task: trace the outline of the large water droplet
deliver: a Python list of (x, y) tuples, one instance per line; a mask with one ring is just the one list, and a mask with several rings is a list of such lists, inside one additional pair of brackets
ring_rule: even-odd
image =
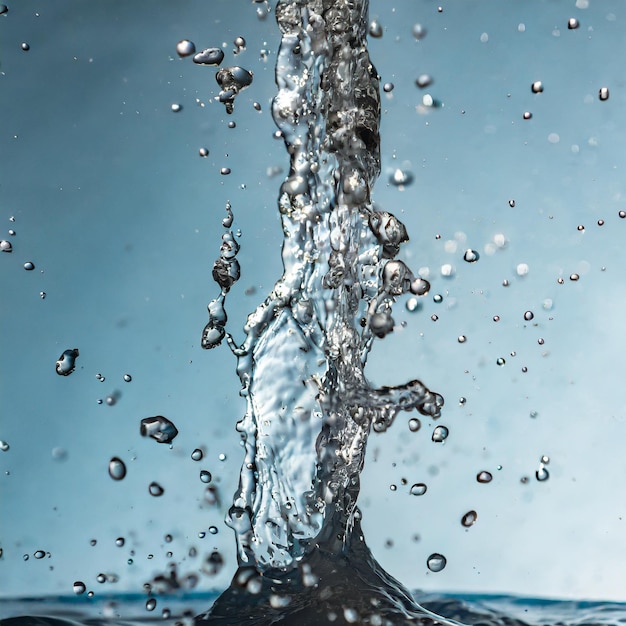
[(423, 483), (415, 483), (410, 489), (410, 494), (416, 496), (420, 496), (425, 494), (427, 490), (427, 485)]
[(124, 463), (121, 459), (117, 457), (113, 457), (110, 461), (108, 467), (108, 472), (111, 478), (117, 481), (122, 480), (126, 475), (126, 467)]
[(63, 352), (56, 362), (56, 374), (63, 376), (69, 376), (75, 369), (75, 363), (76, 359), (79, 355), (78, 347), (73, 349), (68, 349)]
[(140, 434), (145, 437), (148, 436), (150, 437), (159, 443), (170, 443), (178, 435), (178, 431), (175, 425), (170, 420), (163, 416), (157, 415), (157, 416), (145, 418), (141, 420), (140, 429)]
[(436, 573), (442, 571), (446, 567), (447, 561), (445, 557), (441, 554), (437, 553), (433, 553), (428, 557), (427, 562), (427, 566), (429, 570)]
[(475, 510), (471, 510), (464, 514), (461, 520), (461, 524), (465, 527), (469, 527), (473, 525), (477, 520), (477, 513)]
[(163, 495), (164, 491), (164, 488), (156, 482), (152, 481), (154, 482), (151, 482), (148, 489), (150, 494), (151, 495), (155, 497), (159, 497)]
[(212, 47), (214, 48), (207, 48), (196, 54), (193, 59), (194, 63), (202, 65), (219, 66), (224, 58), (224, 52), (219, 48)]
[(228, 114), (232, 114), (234, 109), (234, 101), (239, 92), (250, 85), (253, 80), (253, 73), (246, 70), (238, 66), (223, 68), (216, 73), (216, 80), (221, 89), (218, 100), (224, 104)]
[(195, 45), (191, 40), (183, 39), (177, 43), (176, 48), (177, 54), (181, 57), (186, 57), (191, 55), (195, 53), (196, 49)]

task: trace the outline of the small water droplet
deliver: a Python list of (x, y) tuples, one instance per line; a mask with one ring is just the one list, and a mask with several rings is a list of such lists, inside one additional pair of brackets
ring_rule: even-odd
[(203, 460), (202, 459), (204, 455), (203, 451), (199, 448), (196, 448), (191, 454), (191, 456), (192, 460), (197, 461)]
[(63, 352), (56, 362), (56, 374), (63, 376), (69, 376), (75, 369), (75, 363), (76, 359), (79, 355), (78, 347), (73, 349), (68, 349)]
[(544, 467), (543, 463), (539, 468), (535, 473), (535, 474), (537, 481), (542, 482), (548, 480), (549, 476), (548, 470)]
[(383, 90), (385, 93), (389, 93), (393, 91), (394, 87), (395, 87), (393, 82), (388, 82), (383, 85)]
[(33, 262), (27, 261), (29, 262), (25, 262), (23, 266), (26, 271), (31, 271), (35, 269), (35, 266)]
[(412, 33), (414, 38), (419, 41), (425, 37), (427, 33), (427, 29), (421, 24), (419, 23), (415, 23), (412, 29)]
[(2, 451), (4, 452), (9, 450), (10, 448), (9, 444), (6, 441), (0, 440), (0, 451)]
[(154, 598), (149, 598), (146, 602), (146, 610), (148, 611), (152, 611), (156, 608), (157, 604), (157, 600)]
[(534, 93), (539, 93), (543, 92), (543, 85), (541, 81), (536, 81), (532, 83), (531, 87), (531, 91)]
[(28, 554), (24, 554), (22, 558), (23, 558), (24, 561), (28, 561), (29, 560), (29, 556)]
[(382, 24), (377, 20), (375, 19), (370, 22), (369, 29), (369, 35), (374, 38), (379, 38), (383, 36), (383, 29)]
[(467, 341), (467, 337), (464, 335), (460, 335), (457, 340), (459, 344), (460, 343), (464, 343)]
[(399, 188), (402, 188), (409, 185), (413, 182), (414, 177), (412, 173), (408, 171), (397, 168), (393, 172), (389, 177), (389, 182), (393, 185)]
[(45, 551), (41, 550), (36, 550), (33, 555), (35, 558), (36, 559), (43, 559), (45, 556)]
[(478, 261), (480, 257), (478, 252), (472, 249), (467, 249), (465, 252), (463, 257), (466, 262), (470, 263), (474, 263)]
[(216, 66), (220, 65), (224, 58), (224, 52), (219, 48), (214, 47), (205, 49), (198, 53), (193, 57), (193, 62), (197, 64), (204, 65), (209, 65)]
[(200, 480), (204, 483), (210, 483), (212, 479), (212, 476), (210, 472), (206, 470), (201, 470), (200, 473)]
[(417, 418), (411, 418), (408, 423), (410, 431), (412, 432), (416, 432), (420, 430), (421, 426), (421, 421)]
[(500, 366), (504, 366), (506, 362), (504, 358), (500, 357), (496, 360), (497, 365)]
[(514, 208), (515, 206), (515, 200), (513, 199), (509, 199), (508, 203), (511, 208)]
[(427, 562), (427, 566), (429, 570), (436, 573), (442, 571), (446, 567), (447, 561), (445, 557), (441, 554), (437, 553), (433, 553), (428, 557)]
[(261, 104), (258, 102), (254, 102), (253, 104), (253, 108), (257, 111), (261, 111), (262, 109)]
[(89, 545), (93, 547), (97, 545), (97, 540), (95, 539), (91, 539), (89, 543), (91, 544)]
[(162, 618), (165, 620), (169, 619), (171, 616), (171, 610), (168, 608), (163, 608), (162, 611)]
[(155, 497), (159, 497), (163, 495), (164, 491), (164, 488), (156, 482), (152, 481), (154, 482), (151, 482), (148, 489), (150, 494), (151, 495)]
[(467, 528), (471, 527), (477, 520), (477, 513), (475, 510), (471, 510), (464, 514), (461, 520), (462, 525)]
[(525, 311), (523, 316), (525, 321), (531, 321), (534, 317), (534, 315), (532, 311), (528, 310), (526, 311)]
[(443, 442), (449, 436), (449, 430), (446, 426), (440, 425), (433, 430), (432, 437), (432, 442)]
[(570, 280), (576, 282), (574, 281), (578, 281), (580, 277), (579, 276), (577, 273), (572, 273), (570, 276)]
[(96, 577), (96, 579), (98, 583), (103, 584), (106, 582), (107, 578), (105, 574), (103, 573), (99, 573)]
[(227, 455), (224, 453), (220, 453), (218, 457), (219, 460), (223, 462), (227, 460)]
[(621, 209), (618, 213), (618, 216), (622, 219), (626, 218), (626, 211), (622, 210)]
[(523, 113), (523, 119), (526, 120), (530, 120), (532, 117), (533, 116), (531, 112), (527, 111)]
[(601, 101), (605, 101), (609, 99), (609, 91), (608, 87), (603, 87), (599, 89), (599, 98)]
[(132, 377), (131, 375), (127, 373), (128, 374), (124, 374), (123, 378), (125, 382), (130, 382), (132, 381)]
[(30, 46), (28, 43), (24, 42), (21, 45), (21, 49), (24, 51), (28, 51), (30, 50)]
[(604, 221), (603, 219), (599, 219), (597, 222), (598, 226), (603, 226), (605, 222)]
[(423, 483), (417, 483), (413, 485), (412, 485), (410, 489), (410, 494), (414, 496), (420, 496), (425, 494), (427, 490), (427, 485)]
[(39, 293), (41, 299), (45, 299), (47, 294), (45, 293), (47, 292), (41, 291), (40, 294)]
[(416, 86), (421, 89), (425, 88), (429, 86), (433, 83), (433, 77), (428, 74), (424, 73), (419, 75), (415, 81)]
[(391, 484), (390, 486), (390, 490), (394, 492), (397, 491), (397, 485), (395, 484)]
[(416, 297), (411, 297), (407, 299), (406, 304), (406, 308), (409, 312), (413, 312), (417, 311), (420, 307), (420, 303)]
[(227, 167), (222, 167), (220, 170), (220, 174), (225, 176), (230, 174), (231, 173), (231, 169)]
[(80, 595), (84, 593), (86, 590), (86, 585), (81, 581), (75, 581), (73, 584), (73, 591), (76, 595)]
[(5, 240), (0, 240), (0, 251), (7, 253), (11, 253), (12, 251), (12, 245), (9, 241)]
[(118, 537), (115, 541), (116, 546), (121, 547), (123, 547), (125, 543), (125, 539), (122, 537)]
[(172, 105), (171, 103), (171, 111), (176, 113), (182, 111), (183, 107), (181, 104), (177, 103), (173, 103)]
[(245, 38), (241, 36), (237, 36), (234, 40), (233, 42), (236, 48), (234, 52), (237, 54), (246, 49), (246, 42)]
[(483, 470), (478, 473), (476, 478), (479, 483), (485, 484), (491, 482), (491, 481), (493, 477), (491, 473), (487, 471)]
[(159, 443), (163, 443), (168, 444), (172, 442), (174, 438), (178, 435), (178, 431), (175, 425), (170, 420), (163, 416), (159, 415), (142, 419), (140, 425), (140, 434), (144, 437), (150, 437)]
[(546, 455), (542, 455), (541, 460), (540, 458), (541, 463), (545, 464), (549, 464), (550, 460), (550, 458)]
[(176, 48), (176, 52), (181, 58), (189, 56), (195, 53), (196, 49), (195, 45), (191, 40), (183, 39), (177, 43)]
[(8, 9), (7, 5), (3, 4), (0, 4), (0, 15), (5, 14), (8, 12)]
[(122, 480), (126, 475), (126, 467), (124, 463), (121, 459), (117, 457), (113, 457), (110, 461), (108, 467), (108, 472), (111, 478), (117, 481)]
[(433, 297), (433, 301), (438, 304), (442, 302), (443, 300), (443, 296), (440, 294), (435, 294)]
[(500, 321), (500, 316), (498, 315), (494, 315), (492, 319), (493, 319), (494, 322), (496, 322)]
[(568, 29), (571, 30), (578, 29), (580, 24), (578, 19), (574, 17), (568, 19)]
[(466, 404), (467, 400), (465, 397), (460, 397), (459, 400), (459, 404), (460, 406), (464, 406)]
[(209, 533), (214, 535), (219, 533), (217, 532), (219, 532), (217, 527), (215, 526), (210, 526), (208, 529)]

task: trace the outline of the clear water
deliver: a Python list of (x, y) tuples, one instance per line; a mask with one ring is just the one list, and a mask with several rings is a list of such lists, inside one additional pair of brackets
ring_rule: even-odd
[[(364, 369), (371, 346), (394, 328), (392, 305), (398, 296), (409, 293), (416, 299), (428, 293), (428, 284), (399, 260), (407, 231), (393, 214), (372, 204), (370, 194), (380, 169), (378, 134), (380, 103), (378, 79), (366, 50), (367, 2), (336, 2), (321, 20), (322, 1), (305, 3), (279, 2), (276, 8), (282, 39), (277, 65), (278, 92), (272, 110), (292, 161), (289, 176), (280, 189), (279, 206), (285, 239), (283, 249), (284, 274), (269, 295), (248, 318), (245, 341), (238, 345), (227, 330), (227, 294), (240, 275), (230, 207), (225, 217), (223, 242), (213, 275), (222, 292), (209, 306), (209, 321), (202, 335), (203, 348), (214, 348), (224, 341), (236, 355), (247, 411), (237, 428), (245, 444), (245, 457), (228, 522), (236, 535), (239, 569), (230, 588), (220, 596), (99, 596), (96, 600), (69, 599), (5, 602), (2, 606), (3, 623), (53, 624), (56, 619), (84, 624), (159, 621), (163, 623), (292, 624), (353, 623), (388, 624), (414, 623), (533, 624), (614, 624), (626, 620), (623, 606), (597, 603), (563, 603), (500, 597), (429, 597), (410, 593), (378, 564), (365, 544), (357, 501), (367, 442), (371, 429), (384, 433), (400, 411), (414, 411), (436, 421), (444, 399), (416, 379), (380, 389), (369, 385)], [(252, 78), (233, 66), (222, 74), (220, 99), (229, 113), (236, 107), (238, 94)], [(146, 435), (169, 444), (178, 431), (157, 417), (141, 423)], [(56, 373), (71, 374), (79, 354), (70, 350), (60, 356)], [(445, 555), (433, 553), (427, 563), (432, 573), (445, 569)], [(448, 428), (440, 424), (433, 429), (432, 442), (441, 443), (448, 437)], [(112, 479), (125, 477), (116, 457), (109, 469)], [(466, 263), (477, 262), (479, 254), (469, 248), (463, 256)], [(472, 510), (463, 516), (463, 526), (472, 526), (477, 516)], [(396, 171), (393, 184), (408, 184), (407, 174)], [(538, 482), (547, 479), (546, 460), (537, 472)], [(159, 483), (150, 483), (151, 495), (163, 494)], [(489, 482), (486, 471), (478, 475), (478, 482)], [(201, 481), (209, 483), (212, 476), (200, 473)], [(41, 619), (23, 616), (43, 614)]]

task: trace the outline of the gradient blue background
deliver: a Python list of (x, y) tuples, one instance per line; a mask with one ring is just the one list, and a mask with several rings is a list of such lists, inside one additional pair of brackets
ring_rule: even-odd
[[(280, 274), (280, 227), (275, 201), (283, 173), (269, 178), (266, 170), (289, 163), (269, 113), (279, 34), (271, 13), (262, 21), (248, 0), (98, 2), (14, 0), (0, 20), (0, 237), (12, 241), (13, 253), (0, 255), (0, 437), (11, 449), (0, 453), (0, 595), (5, 596), (71, 594), (75, 579), (101, 594), (135, 590), (174, 560), (182, 574), (199, 570), (203, 557), (218, 548), (227, 562), (218, 577), (202, 579), (202, 589), (226, 587), (236, 566), (233, 537), (222, 521), (236, 486), (242, 452), (234, 426), (244, 410), (233, 358), (225, 347), (206, 353), (198, 346), (208, 303), (218, 292), (209, 275), (219, 246), (224, 205), (230, 199), (240, 234), (242, 277), (228, 299), (230, 331), (240, 340), (242, 323)], [(442, 422), (451, 430), (445, 445), (430, 442), (432, 423), (411, 434), (404, 414), (385, 435), (372, 435), (361, 495), (366, 537), (381, 564), (411, 588), (625, 600), (626, 410), (623, 391), (626, 242), (624, 151), (626, 143), (626, 15), (623, 1), (375, 1), (370, 11), (384, 26), (383, 38), (370, 41), (371, 56), (383, 80), (396, 86), (383, 96), (382, 137), (383, 172), (375, 190), (375, 201), (404, 220), (411, 236), (402, 257), (431, 280), (432, 290), (414, 314), (396, 304), (396, 332), (375, 346), (367, 368), (375, 384), (397, 384), (416, 376), (447, 398)], [(182, 38), (225, 49), (225, 65), (240, 65), (254, 72), (254, 83), (237, 98), (233, 117), (216, 101), (215, 70), (176, 56), (175, 45)], [(171, 449), (139, 436), (141, 418), (165, 414), (181, 431)], [(66, 348), (80, 348), (76, 371), (66, 379), (55, 374), (55, 361)], [(222, 503), (206, 504), (199, 470), (211, 470)], [(128, 476), (116, 484), (106, 473), (112, 455), (126, 460)], [(411, 171), (415, 181), (402, 191), (387, 182), (397, 166)], [(433, 551), (445, 554), (449, 565), (439, 574), (428, 573), (426, 559)], [(549, 480), (540, 484), (534, 477), (541, 455), (549, 455)], [(478, 512), (478, 522), (467, 531), (459, 521), (470, 508)], [(425, 71), (434, 77), (432, 86), (420, 91), (413, 81)], [(461, 258), (467, 246), (480, 251), (480, 261), (470, 265)], [(166, 489), (161, 499), (149, 495), (147, 486), (155, 479)], [(490, 485), (479, 485), (474, 478), (484, 468), (495, 475)], [(429, 484), (422, 498), (407, 492), (415, 481)], [(411, 34), (416, 21), (426, 26), (427, 36), (418, 42)], [(233, 39), (241, 34), (248, 48), (235, 57)], [(100, 572), (117, 575), (118, 583), (96, 583)], [(448, 262), (456, 268), (452, 278), (442, 278), (440, 268)], [(200, 464), (189, 457), (196, 446), (207, 450)], [(441, 104), (436, 109), (422, 106), (424, 92)], [(500, 233), (508, 242), (502, 250), (489, 247)], [(609, 86), (610, 100), (599, 102), (598, 89)], [(543, 81), (544, 93), (530, 92), (534, 80)], [(580, 19), (580, 29), (567, 30), (569, 17)], [(516, 273), (520, 262), (530, 266), (525, 278)], [(114, 406), (96, 402), (120, 393)], [(50, 552), (49, 558), (32, 558), (37, 549)], [(201, 145), (211, 150), (207, 159), (197, 156)], [(220, 532), (199, 538), (213, 524)]]

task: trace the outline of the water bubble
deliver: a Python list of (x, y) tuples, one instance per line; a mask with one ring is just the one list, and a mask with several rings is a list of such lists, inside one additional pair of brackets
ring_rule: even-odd
[(79, 354), (79, 350), (75, 348), (73, 349), (68, 349), (63, 352), (56, 362), (56, 374), (63, 376), (69, 376), (75, 369), (75, 361)]
[(121, 480), (125, 477), (127, 472), (126, 467), (124, 463), (121, 459), (117, 457), (113, 457), (109, 462), (108, 468), (108, 472), (111, 478), (117, 481)]
[(578, 29), (580, 24), (579, 25), (579, 20), (573, 17), (568, 19), (568, 29), (571, 30)]
[(437, 553), (433, 553), (428, 557), (427, 562), (427, 566), (429, 570), (436, 573), (442, 571), (446, 567), (447, 561), (445, 557), (441, 554)]
[(609, 91), (608, 87), (603, 87), (599, 89), (599, 98), (601, 101), (605, 101), (609, 99)]
[(211, 482), (212, 478), (212, 476), (210, 472), (206, 470), (201, 470), (200, 473), (200, 479), (203, 483), (207, 483)]
[(118, 537), (115, 541), (116, 546), (121, 547), (123, 547), (125, 543), (125, 539), (122, 537)]
[(207, 48), (196, 54), (193, 58), (193, 62), (200, 65), (219, 66), (224, 58), (224, 52), (219, 48), (214, 47), (212, 48)]
[(490, 482), (493, 478), (492, 474), (490, 472), (483, 470), (478, 473), (476, 478), (479, 483), (485, 484)]
[(157, 600), (154, 598), (149, 598), (146, 602), (146, 610), (148, 611), (152, 611), (156, 608), (157, 604)]
[(496, 360), (497, 365), (500, 366), (504, 366), (506, 362), (504, 358), (500, 357)]
[(163, 495), (164, 491), (164, 488), (156, 482), (152, 481), (154, 482), (151, 482), (148, 489), (150, 494), (151, 495), (155, 497), (159, 497)]
[(178, 431), (175, 425), (170, 420), (163, 416), (159, 415), (142, 419), (140, 425), (140, 435), (146, 437), (147, 435), (159, 443), (164, 443), (168, 444), (172, 442), (174, 438), (178, 435)]
[(0, 251), (7, 253), (11, 253), (12, 251), (12, 245), (9, 241), (5, 240), (0, 240)]
[(414, 178), (413, 174), (411, 172), (397, 168), (393, 172), (389, 177), (389, 182), (393, 185), (399, 188), (402, 188), (409, 185), (413, 182)]
[(425, 37), (427, 33), (427, 29), (421, 24), (419, 23), (415, 23), (412, 29), (412, 33), (414, 38), (419, 41)]
[(75, 581), (73, 584), (73, 591), (76, 595), (80, 595), (84, 593), (86, 590), (86, 585), (81, 581)]
[(528, 111), (525, 111), (523, 114), (523, 119), (526, 120), (530, 120), (532, 117), (532, 113)]
[(417, 418), (411, 418), (408, 423), (410, 431), (412, 432), (416, 432), (420, 430), (421, 426), (421, 421)]
[(460, 335), (457, 339), (458, 343), (464, 343), (467, 341), (467, 337), (464, 335)]
[(395, 88), (394, 83), (390, 82), (388, 82), (383, 85), (383, 91), (386, 93), (390, 93)]
[(204, 454), (202, 450), (200, 448), (196, 448), (191, 454), (191, 459), (195, 461), (199, 461), (203, 459)]
[(472, 249), (467, 249), (464, 254), (464, 260), (469, 263), (474, 263), (478, 261), (479, 259), (479, 253), (476, 251)]
[(28, 43), (24, 42), (21, 45), (21, 49), (24, 51), (28, 51), (30, 50), (30, 46)]
[(547, 469), (542, 464), (539, 468), (535, 473), (535, 474), (537, 481), (542, 482), (548, 480), (549, 476), (549, 473)]
[(375, 19), (370, 22), (369, 27), (369, 35), (374, 38), (379, 38), (383, 36), (383, 29), (382, 24), (377, 20)]
[(432, 437), (432, 442), (443, 442), (449, 436), (449, 430), (446, 426), (440, 425), (433, 430)]
[(432, 76), (426, 73), (422, 73), (416, 78), (415, 83), (417, 87), (422, 89), (430, 86), (433, 82)]
[(31, 271), (35, 269), (35, 266), (33, 262), (28, 261), (23, 264), (24, 269), (27, 271)]
[(191, 40), (183, 39), (177, 43), (176, 48), (176, 52), (181, 58), (189, 56), (195, 53), (196, 49), (195, 45)]
[(536, 81), (532, 83), (531, 87), (531, 91), (534, 93), (539, 93), (543, 92), (544, 87), (541, 81)]
[(182, 111), (183, 108), (181, 104), (177, 103), (173, 103), (170, 108), (171, 108), (171, 111), (176, 113)]
[(526, 311), (525, 311), (523, 316), (524, 318), (524, 320), (529, 321), (533, 319), (534, 317), (534, 315), (532, 311), (528, 310)]
[(475, 510), (471, 510), (464, 514), (461, 520), (462, 525), (467, 528), (471, 527), (477, 520), (477, 513)]
[(0, 440), (0, 451), (8, 451), (10, 448), (9, 444), (6, 441)]
[(410, 489), (410, 494), (414, 496), (420, 496), (425, 494), (427, 490), (427, 485), (423, 483), (415, 483)]
[(45, 556), (46, 552), (42, 550), (38, 550), (34, 552), (33, 556), (37, 559), (43, 559)]

